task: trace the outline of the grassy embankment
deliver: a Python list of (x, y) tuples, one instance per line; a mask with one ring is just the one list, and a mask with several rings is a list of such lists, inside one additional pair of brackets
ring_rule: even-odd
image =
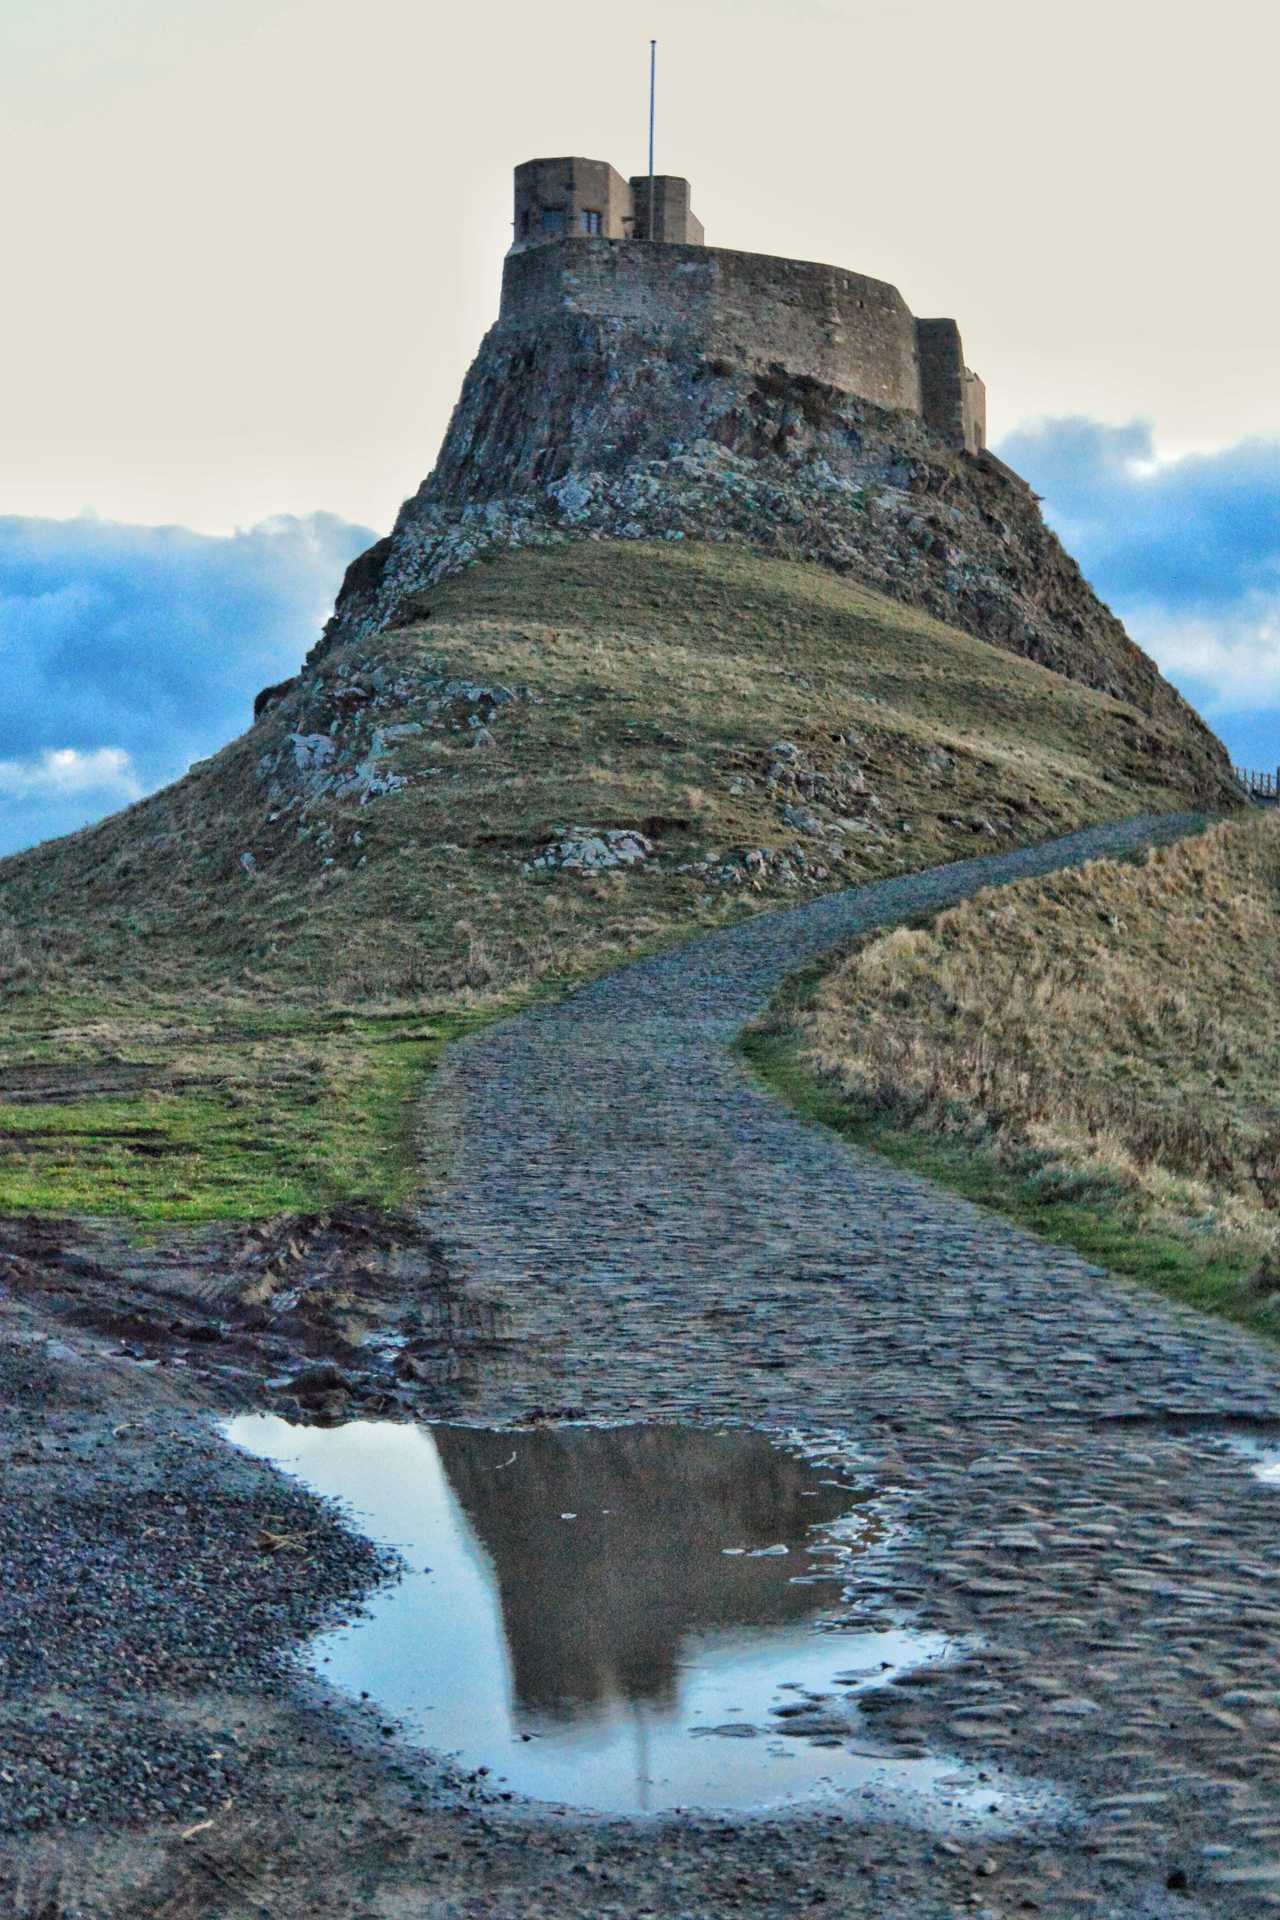
[[(503, 556), (433, 590), (413, 621), (320, 662), (290, 698), (182, 781), (97, 827), (0, 863), (0, 1211), (113, 1212), (146, 1221), (257, 1216), (364, 1195), (391, 1205), (413, 1185), (415, 1095), (445, 1041), (458, 1027), (620, 963), (657, 944), (819, 891), (1049, 836), (1091, 821), (1215, 800), (1217, 774), (1204, 742), (819, 569), (711, 546), (578, 543)], [(293, 768), (292, 733), (331, 736), (349, 765), (366, 752), (377, 727), (422, 724), (378, 760), (406, 783), (367, 802), (313, 791)], [(527, 863), (566, 825), (644, 829), (657, 850), (640, 868), (594, 876), (532, 870)], [(524, 689), (492, 716), (484, 749), (423, 699), (441, 674)], [(795, 748), (778, 775), (777, 741)]]
[(1280, 820), (1231, 822), (1133, 861), (1098, 861), (1078, 870), (986, 892), (923, 925), (874, 936), (824, 974), (797, 981), (743, 1045), (758, 1071), (809, 1117), (1123, 1275), (1274, 1336), (1280, 1335), (1280, 860)]

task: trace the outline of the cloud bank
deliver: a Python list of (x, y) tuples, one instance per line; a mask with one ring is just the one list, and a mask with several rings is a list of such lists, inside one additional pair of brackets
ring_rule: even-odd
[(1210, 721), (1242, 764), (1270, 769), (1280, 760), (1280, 442), (1257, 440), (1173, 461), (1161, 461), (1149, 425), (1111, 426), (1076, 418), (1041, 422), (1016, 431), (1002, 442), (998, 452), (1043, 495), (1045, 513), (1098, 591), (1115, 608), (1133, 636)]
[(290, 675), (320, 630), (348, 561), (375, 537), (370, 530), (319, 512), (305, 517), (281, 516), (228, 536), (207, 536), (183, 528), (131, 526), (85, 516), (69, 521), (0, 516), (0, 854), (87, 823), (180, 775), (191, 762), (217, 749), (248, 724), (257, 688)]

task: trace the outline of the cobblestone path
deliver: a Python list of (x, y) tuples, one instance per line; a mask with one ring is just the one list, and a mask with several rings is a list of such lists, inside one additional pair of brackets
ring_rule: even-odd
[(1280, 1358), (1227, 1327), (1138, 1291), (801, 1121), (747, 1076), (730, 1043), (788, 973), (874, 927), (954, 902), (979, 888), (1176, 836), (1189, 820), (1138, 820), (825, 898), (756, 919), (640, 964), (468, 1041), (450, 1054), (443, 1077), (463, 1138), (442, 1217), (456, 1260), (512, 1306), (511, 1372), (477, 1387), (468, 1411), (488, 1417), (573, 1404), (593, 1416), (720, 1418), (847, 1432), (897, 1501), (904, 1528), (898, 1549), (864, 1584), (864, 1613), (975, 1637), (981, 1650), (928, 1685), (888, 1686), (875, 1696), (876, 1728), (904, 1753), (959, 1753), (1069, 1788), (1081, 1810), (1078, 1827), (1033, 1861), (1011, 1852), (991, 1912), (1203, 1914), (1280, 1909), (1280, 1494), (1257, 1482), (1225, 1440), (1233, 1428), (1280, 1426)]

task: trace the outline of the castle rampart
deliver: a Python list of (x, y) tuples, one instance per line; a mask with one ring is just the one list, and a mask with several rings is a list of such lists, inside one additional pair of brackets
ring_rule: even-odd
[(745, 366), (780, 365), (893, 408), (922, 411), (914, 321), (902, 298), (892, 286), (826, 266), (699, 246), (618, 244), (601, 238), (529, 249), (509, 255), (504, 273), (501, 321), (507, 325), (534, 323), (568, 312), (632, 324), (663, 338)]
[[(702, 226), (692, 213), (688, 180), (657, 175), (626, 180), (607, 163), (574, 157), (529, 161), (515, 170), (515, 232), (504, 270), (500, 323), (513, 328), (572, 313), (628, 324), (674, 344), (751, 368), (781, 367), (890, 408), (913, 412), (951, 445), (976, 453), (985, 445), (985, 388), (965, 365), (958, 326), (950, 319), (916, 320), (895, 286), (828, 265), (704, 246)], [(651, 197), (654, 234), (648, 234)]]

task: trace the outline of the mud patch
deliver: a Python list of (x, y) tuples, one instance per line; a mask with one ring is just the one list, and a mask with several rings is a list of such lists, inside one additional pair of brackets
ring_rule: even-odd
[(0, 1221), (0, 1288), (52, 1318), (111, 1343), (109, 1357), (180, 1374), (227, 1408), (262, 1398), (291, 1418), (323, 1420), (441, 1410), (441, 1401), (478, 1363), (496, 1369), (504, 1352), (505, 1304), (456, 1283), (441, 1245), (415, 1219), (352, 1205), (313, 1215), (287, 1215), (257, 1226), (170, 1232), (138, 1244), (119, 1223), (21, 1218)]

